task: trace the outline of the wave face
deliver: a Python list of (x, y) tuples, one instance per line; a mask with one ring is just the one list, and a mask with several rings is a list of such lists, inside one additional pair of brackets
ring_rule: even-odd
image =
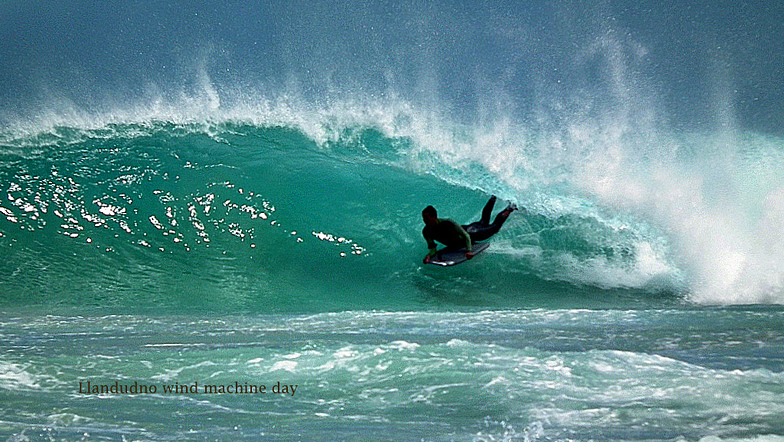
[[(0, 51), (8, 66), (0, 72), (0, 144), (2, 281), (4, 305), (97, 306), (121, 309), (197, 309), (322, 311), (347, 308), (412, 308), (433, 303), (526, 306), (533, 297), (553, 303), (683, 301), (711, 304), (784, 303), (784, 164), (780, 75), (781, 22), (770, 22), (768, 6), (743, 8), (741, 19), (701, 7), (679, 15), (653, 4), (612, 2), (590, 7), (569, 2), (479, 5), (457, 9), (442, 2), (404, 6), (362, 2), (315, 5), (233, 2), (226, 4), (107, 5), (75, 15), (72, 4), (51, 3), (45, 11), (12, 2), (4, 7), (12, 36)], [(457, 221), (472, 222), (491, 193), (527, 209), (514, 215), (481, 262), (448, 274), (421, 267), (420, 209), (431, 203)]]
[[(475, 265), (446, 274), (440, 269), (422, 269), (421, 260), (427, 249), (421, 236), (420, 208), (432, 203), (469, 221), (478, 215), (488, 194), (479, 189), (492, 173), (475, 160), (463, 168), (450, 167), (406, 138), (391, 138), (374, 129), (356, 128), (341, 131), (336, 140), (321, 144), (297, 129), (226, 123), (214, 125), (155, 123), (112, 125), (99, 129), (58, 128), (49, 133), (17, 139), (4, 148), (2, 226), (4, 304), (17, 305), (113, 306), (120, 309), (213, 309), (322, 311), (365, 304), (368, 308), (402, 308), (439, 301), (439, 291), (456, 302), (524, 303), (527, 296), (545, 291), (556, 292), (563, 286), (581, 292), (586, 284), (599, 293), (611, 289), (643, 289), (653, 276), (672, 276), (667, 262), (657, 261), (657, 245), (645, 239), (645, 233), (574, 210), (555, 215), (536, 212), (533, 206), (512, 218), (494, 243), (493, 251)], [(492, 191), (521, 203), (510, 187), (496, 178), (485, 184)], [(501, 301), (505, 294), (514, 294), (511, 301)]]
[[(645, 171), (589, 165), (567, 171), (549, 156), (521, 157), (533, 165), (510, 165), (511, 148), (450, 150), (426, 149), (413, 136), (393, 136), (381, 127), (349, 126), (311, 136), (300, 128), (224, 122), (182, 124), (156, 122), (112, 125), (94, 129), (58, 127), (48, 132), (6, 140), (3, 150), (0, 243), (6, 257), (3, 264), (4, 305), (97, 306), (124, 309), (210, 309), (284, 311), (324, 311), (362, 306), (369, 308), (415, 308), (433, 303), (521, 306), (544, 294), (555, 305), (580, 300), (631, 302), (638, 298), (676, 301), (684, 296), (699, 302), (779, 302), (781, 269), (772, 252), (782, 245), (775, 220), (782, 212), (774, 191), (757, 200), (760, 181), (776, 179), (782, 157), (774, 139), (750, 139), (750, 152), (730, 169), (742, 176), (720, 175), (714, 184), (745, 192), (727, 202), (726, 188), (713, 191), (694, 158)], [(430, 203), (464, 224), (477, 218), (489, 193), (522, 206), (493, 241), (491, 251), (470, 266), (448, 270), (423, 268), (420, 261), (427, 249), (421, 236), (420, 209)], [(751, 207), (760, 210), (757, 225), (767, 226), (748, 238), (742, 227), (751, 214), (732, 211)], [(715, 162), (704, 165), (721, 174)]]

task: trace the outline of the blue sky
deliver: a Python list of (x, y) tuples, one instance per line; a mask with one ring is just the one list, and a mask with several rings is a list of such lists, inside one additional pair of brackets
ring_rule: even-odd
[(413, 100), (426, 96), (447, 103), (451, 109), (477, 109), (485, 96), (504, 96), (523, 118), (544, 100), (571, 100), (577, 94), (610, 95), (620, 64), (630, 88), (641, 88), (661, 99), (670, 118), (678, 124), (710, 125), (717, 100), (730, 101), (741, 125), (774, 133), (784, 120), (782, 82), (784, 75), (784, 6), (776, 2), (629, 2), (547, 1), (535, 2), (381, 1), (277, 2), (233, 1), (10, 1), (0, 4), (0, 96), (6, 108), (22, 110), (32, 103), (39, 107), (53, 96), (64, 96), (84, 107), (94, 106), (108, 95), (132, 98), (153, 86), (164, 91), (193, 83), (198, 66), (205, 66), (215, 84), (269, 90), (284, 88), (293, 80), (314, 97), (333, 90), (360, 91), (367, 95), (382, 94), (390, 90)]

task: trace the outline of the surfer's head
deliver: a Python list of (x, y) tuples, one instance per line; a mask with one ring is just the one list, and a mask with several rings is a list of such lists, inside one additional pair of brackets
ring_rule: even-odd
[(437, 212), (435, 208), (431, 205), (430, 205), (423, 209), (422, 214), (423, 220), (426, 225), (434, 225), (437, 221)]

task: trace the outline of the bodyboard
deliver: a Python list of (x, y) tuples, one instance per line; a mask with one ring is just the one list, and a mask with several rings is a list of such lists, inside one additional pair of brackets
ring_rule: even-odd
[[(465, 248), (449, 250), (444, 248), (438, 251), (434, 257), (427, 263), (440, 266), (453, 266), (468, 260), (465, 256), (466, 250)], [(475, 256), (479, 254), (489, 247), (489, 243), (478, 243), (473, 244), (472, 250)]]

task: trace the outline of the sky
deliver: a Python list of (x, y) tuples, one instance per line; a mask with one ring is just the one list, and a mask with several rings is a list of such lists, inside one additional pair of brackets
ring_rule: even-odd
[(314, 101), (332, 95), (376, 97), (393, 93), (412, 101), (435, 102), (466, 120), (499, 107), (525, 121), (542, 108), (578, 102), (587, 97), (595, 101), (655, 101), (674, 127), (711, 130), (730, 124), (746, 129), (781, 134), (784, 120), (784, 5), (779, 2), (542, 1), (505, 1), (463, 2), (442, 0), (405, 2), (362, 0), (313, 2), (299, 1), (75, 1), (11, 0), (0, 3), (0, 108), (5, 112), (30, 113), (64, 98), (83, 108), (113, 105), (155, 93), (171, 97), (199, 84), (200, 72), (206, 72), (218, 91), (244, 89), (267, 95), (293, 89)]

